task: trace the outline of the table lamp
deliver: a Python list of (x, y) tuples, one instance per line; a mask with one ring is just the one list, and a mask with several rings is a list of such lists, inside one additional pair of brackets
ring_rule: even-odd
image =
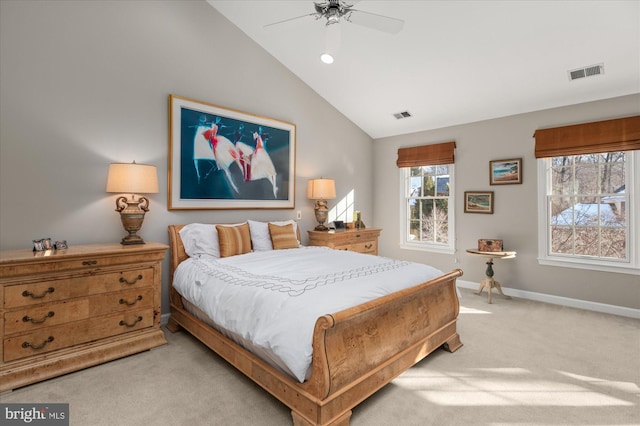
[(129, 198), (121, 196), (116, 199), (116, 211), (120, 213), (122, 223), (124, 228), (129, 234), (122, 239), (121, 244), (125, 245), (140, 244), (145, 244), (144, 240), (137, 234), (143, 223), (145, 212), (149, 211), (149, 202), (148, 198), (135, 194), (146, 193), (158, 193), (158, 186), (157, 171), (156, 166), (141, 164), (134, 163), (111, 163), (109, 168), (106, 191), (110, 193), (131, 194)]
[(326, 222), (328, 214), (327, 200), (336, 198), (335, 183), (333, 179), (325, 179), (322, 178), (318, 179), (312, 179), (308, 181), (307, 198), (315, 200), (315, 217), (319, 224), (315, 228), (316, 231), (326, 231), (329, 229), (323, 224)]

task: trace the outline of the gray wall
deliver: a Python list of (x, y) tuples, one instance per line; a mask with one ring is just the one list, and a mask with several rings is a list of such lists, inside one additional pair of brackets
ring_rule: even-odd
[[(118, 242), (124, 233), (114, 206), (116, 195), (105, 192), (108, 163), (136, 161), (158, 165), (161, 192), (150, 196), (151, 207), (140, 234), (146, 239), (167, 243), (166, 225), (198, 221), (228, 222), (240, 219), (292, 219), (297, 209), (303, 211), (302, 230), (314, 227), (313, 203), (306, 199), (306, 180), (311, 177), (334, 177), (339, 198), (355, 189), (355, 208), (362, 211), (367, 225), (382, 227), (380, 254), (432, 264), (442, 270), (463, 267), (466, 280), (478, 282), (483, 276), (483, 260), (466, 256), (463, 249), (475, 246), (477, 238), (503, 238), (508, 248), (517, 249), (519, 258), (496, 265), (499, 276), (507, 287), (629, 307), (640, 308), (638, 277), (537, 265), (536, 181), (532, 134), (537, 128), (610, 118), (639, 112), (640, 98), (632, 96), (384, 139), (374, 142), (252, 41), (204, 1), (62, 1), (47, 2), (1, 0), (0, 5), (0, 249), (28, 248), (33, 238), (67, 239), (70, 244)], [(170, 93), (294, 123), (297, 127), (296, 210), (224, 211), (167, 211), (168, 97)], [(461, 202), (457, 206), (457, 256), (445, 256), (399, 249), (398, 173), (395, 166), (396, 148), (456, 139), (456, 195), (461, 201), (464, 190), (495, 190), (497, 212), (492, 216), (464, 214)], [(523, 185), (488, 186), (488, 160), (513, 157), (524, 158), (524, 181)], [(164, 280), (166, 305), (167, 265), (165, 260)]]
[[(315, 225), (312, 201), (306, 199), (306, 179), (323, 176), (336, 179), (338, 198), (355, 189), (357, 210), (373, 211), (371, 188), (373, 156), (370, 138), (204, 1), (1, 1), (0, 13), (0, 249), (30, 248), (33, 238), (66, 239), (70, 245), (118, 242), (125, 233), (115, 210), (116, 195), (104, 192), (109, 162), (137, 162), (157, 165), (159, 173), (160, 193), (150, 195), (151, 205), (140, 234), (149, 241), (168, 242), (166, 225), (198, 221), (229, 222), (241, 219), (295, 219), (295, 210), (301, 210), (303, 235)], [(167, 211), (168, 97), (170, 93), (288, 122), (297, 126), (297, 167), (295, 209), (239, 211)], [(168, 309), (166, 294), (168, 263), (164, 261), (165, 313)]]
[[(444, 270), (460, 268), (464, 271), (464, 280), (478, 282), (484, 277), (485, 264), (482, 258), (467, 256), (465, 249), (477, 247), (478, 238), (503, 238), (506, 250), (517, 250), (517, 259), (495, 261), (496, 278), (506, 287), (527, 291), (632, 308), (640, 308), (640, 278), (636, 275), (592, 271), (539, 265), (537, 261), (538, 248), (537, 225), (537, 172), (533, 135), (536, 129), (616, 118), (640, 113), (640, 94), (623, 97), (547, 110), (388, 138), (379, 139), (374, 142), (374, 185), (375, 191), (374, 214), (376, 225), (384, 228), (380, 241), (380, 254), (430, 264)], [(398, 148), (442, 142), (456, 140), (455, 177), (457, 254), (453, 255), (436, 254), (400, 249), (400, 210), (398, 206), (399, 174), (395, 164)], [(523, 157), (523, 184), (489, 186), (489, 161)], [(464, 213), (463, 204), (464, 191), (495, 191), (494, 215)]]

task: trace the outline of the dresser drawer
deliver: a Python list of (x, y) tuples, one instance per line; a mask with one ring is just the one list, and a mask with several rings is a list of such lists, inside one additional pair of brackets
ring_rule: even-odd
[(373, 253), (377, 253), (377, 241), (373, 240), (374, 241), (366, 241), (344, 245), (340, 245), (335, 247), (335, 249), (342, 250), (346, 250), (368, 254)]
[(144, 268), (98, 274), (86, 274), (79, 276), (69, 276), (57, 279), (45, 280), (24, 284), (4, 286), (4, 309), (40, 304), (55, 301), (133, 288), (152, 286), (154, 281), (154, 268)]
[(48, 327), (28, 333), (4, 339), (3, 345), (4, 349), (4, 362), (7, 362), (42, 354), (61, 349), (149, 327), (153, 326), (154, 318), (153, 308), (131, 312), (123, 312), (103, 317), (93, 318), (61, 325)]
[(8, 335), (35, 330), (42, 328), (109, 314), (122, 311), (153, 307), (153, 288), (149, 287), (103, 294), (57, 302), (36, 306), (27, 307), (5, 313), (4, 334)]

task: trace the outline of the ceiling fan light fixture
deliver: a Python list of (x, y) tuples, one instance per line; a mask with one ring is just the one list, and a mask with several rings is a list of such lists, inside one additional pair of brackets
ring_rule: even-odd
[(331, 8), (327, 11), (326, 16), (327, 21), (326, 25), (336, 24), (339, 23), (340, 18), (341, 14), (337, 8)]
[(321, 61), (326, 64), (331, 64), (334, 62), (334, 58), (331, 54), (327, 53), (323, 53), (320, 57)]

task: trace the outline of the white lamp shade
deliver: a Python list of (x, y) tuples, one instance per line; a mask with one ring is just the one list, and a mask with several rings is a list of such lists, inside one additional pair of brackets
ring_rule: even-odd
[(313, 179), (308, 181), (307, 196), (309, 199), (324, 200), (337, 198), (336, 197), (335, 183), (333, 179), (324, 179)]
[(135, 194), (142, 193), (159, 193), (158, 184), (157, 171), (156, 166), (150, 165), (140, 164), (134, 163), (110, 163), (107, 182), (106, 192)]

